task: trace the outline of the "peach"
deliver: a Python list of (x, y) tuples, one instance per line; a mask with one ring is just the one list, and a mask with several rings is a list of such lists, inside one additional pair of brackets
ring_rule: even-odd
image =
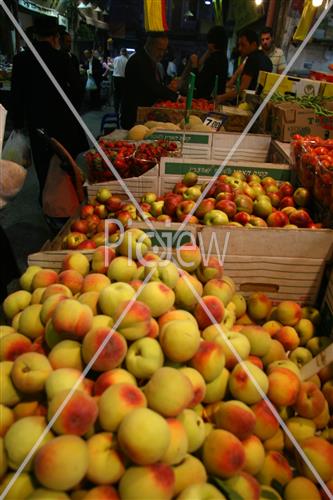
[(276, 317), (279, 322), (286, 326), (295, 326), (299, 321), (302, 317), (302, 310), (300, 305), (292, 301), (281, 301), (277, 307), (276, 312)]
[(186, 273), (184, 273), (178, 280), (176, 286), (174, 290), (175, 294), (175, 301), (177, 308), (184, 309), (190, 311), (194, 311), (195, 307), (198, 302), (198, 297), (201, 297), (203, 293), (203, 287), (199, 280), (195, 277)]
[(32, 290), (32, 281), (36, 273), (41, 270), (41, 266), (32, 265), (27, 267), (26, 271), (22, 274), (19, 280), (20, 286), (22, 289), (31, 292)]
[(0, 325), (0, 339), (11, 333), (16, 333), (16, 331), (13, 327), (5, 325)]
[(33, 491), (31, 495), (28, 496), (29, 500), (70, 500), (70, 498), (66, 493), (58, 491), (48, 489), (38, 488)]
[(299, 416), (306, 418), (313, 419), (317, 417), (324, 411), (325, 407), (325, 399), (324, 395), (316, 385), (312, 382), (301, 382), (298, 394), (295, 404), (295, 408)]
[(117, 368), (110, 370), (103, 373), (96, 379), (94, 386), (94, 395), (97, 396), (103, 394), (106, 389), (111, 386), (116, 384), (120, 384), (124, 383), (129, 384), (136, 386), (137, 385), (135, 377), (130, 373), (128, 371), (121, 368)]
[[(85, 434), (95, 422), (97, 418), (98, 412), (97, 404), (94, 399), (83, 392), (78, 390), (74, 391), (65, 390), (63, 391), (58, 391), (49, 402), (48, 411), (48, 420), (53, 422), (52, 429), (58, 434), (71, 434), (81, 436)], [(54, 421), (55, 415), (58, 415), (56, 420)], [(59, 415), (57, 413), (61, 411)]]
[(296, 364), (289, 360), (290, 359), (285, 359), (283, 360), (278, 360), (273, 362), (268, 365), (267, 370), (267, 374), (271, 373), (275, 370), (280, 368), (287, 369), (292, 372), (300, 379), (301, 379), (300, 371)]
[(294, 327), (299, 337), (300, 341), (300, 345), (303, 346), (313, 337), (315, 333), (315, 329), (313, 324), (309, 319), (303, 318), (298, 321), (298, 322)]
[(198, 450), (202, 445), (205, 439), (206, 435), (206, 431), (204, 422), (202, 418), (193, 410), (189, 409), (185, 409), (177, 418), (181, 422), (185, 429), (188, 440), (188, 452), (192, 453)]
[(198, 323), (200, 329), (202, 330), (213, 324), (222, 322), (225, 313), (224, 309), (224, 305), (222, 301), (218, 297), (206, 295), (202, 297), (201, 301), (197, 304), (194, 311), (194, 315)]
[(98, 313), (98, 303), (100, 294), (96, 291), (88, 291), (90, 292), (83, 293), (79, 296), (78, 300), (80, 304), (82, 304), (86, 305), (90, 308), (93, 315), (96, 316)]
[(47, 412), (47, 408), (42, 404), (38, 401), (25, 401), (17, 404), (13, 409), (13, 413), (16, 420), (29, 416), (45, 416), (46, 418)]
[(34, 487), (32, 477), (27, 473), (23, 472), (17, 477), (15, 481), (7, 492), (6, 488), (7, 488), (13, 479), (15, 473), (9, 473), (5, 475), (1, 482), (0, 487), (0, 493), (1, 495), (5, 493), (6, 500), (16, 500), (26, 498), (34, 491)]
[[(313, 436), (315, 437), (310, 437), (301, 442), (301, 446), (305, 454), (323, 481), (326, 482), (332, 479), (333, 473), (333, 445), (324, 439), (319, 437)], [(314, 482), (318, 482), (313, 473), (309, 468), (307, 464), (300, 459), (299, 468), (300, 472), (309, 479)]]
[(62, 271), (70, 270), (74, 270), (80, 273), (83, 277), (87, 275), (89, 271), (89, 267), (90, 267), (88, 258), (84, 254), (77, 252), (69, 252), (65, 257), (62, 264)]
[(229, 379), (229, 372), (225, 367), (218, 376), (211, 382), (206, 384), (206, 392), (203, 401), (204, 402), (209, 404), (217, 402), (223, 399), (227, 391)]
[(251, 362), (258, 367), (258, 368), (263, 369), (264, 367), (262, 360), (257, 356), (253, 355), (249, 355), (248, 359), (246, 360)]
[(170, 443), (166, 451), (162, 457), (161, 461), (167, 464), (172, 465), (179, 464), (185, 457), (188, 451), (188, 444), (189, 446), (188, 436), (184, 426), (180, 420), (174, 418), (170, 418), (166, 420), (170, 431)]
[(192, 321), (197, 326), (197, 322), (193, 315), (189, 312), (184, 310), (178, 309), (172, 309), (161, 316), (160, 317), (159, 316), (158, 323), (160, 330), (168, 323), (172, 321), (179, 320), (187, 320)]
[(18, 312), (14, 317), (12, 320), (11, 325), (12, 328), (16, 331), (18, 331), (19, 325), (19, 320), (20, 316), (22, 313), (23, 312)]
[(126, 368), (130, 373), (139, 379), (149, 379), (157, 369), (162, 367), (164, 362), (164, 356), (160, 344), (155, 339), (146, 337), (133, 342), (128, 350), (126, 357)]
[(246, 404), (239, 401), (229, 400), (231, 401), (222, 402), (217, 411), (214, 418), (215, 422), (217, 428), (227, 430), (242, 440), (249, 436), (253, 433), (256, 423), (256, 417), (253, 411)]
[[(149, 465), (160, 461), (166, 452), (171, 442), (171, 433), (168, 425), (165, 419), (157, 413), (147, 408), (136, 408), (126, 415), (121, 422), (118, 431), (117, 438), (121, 448), (132, 461), (139, 465)], [(136, 432), (140, 428), (140, 433)]]
[[(82, 500), (120, 500), (120, 498), (115, 488), (114, 487), (105, 485), (107, 486), (98, 486), (91, 489), (89, 491), (83, 498)], [(71, 500), (74, 500), (73, 496)]]
[(49, 361), (53, 369), (64, 368), (72, 368), (77, 370), (82, 371), (83, 367), (81, 356), (81, 345), (79, 342), (71, 340), (63, 340), (53, 347), (50, 352), (48, 356)]
[[(303, 440), (314, 436), (316, 431), (316, 425), (312, 420), (304, 418), (298, 416), (296, 417), (292, 417), (287, 420), (286, 424), (291, 434), (298, 443), (301, 443)], [(294, 446), (293, 442), (290, 439), (288, 435), (286, 435), (285, 445), (287, 450), (292, 450)]]
[(0, 364), (0, 377), (1, 383), (0, 400), (0, 404), (10, 407), (15, 406), (20, 400), (20, 396), (18, 392), (11, 379), (10, 374), (14, 363), (11, 361), (2, 361)]
[(115, 311), (113, 318), (117, 325), (117, 330), (128, 340), (132, 341), (148, 335), (150, 327), (151, 313), (149, 307), (144, 303), (140, 301), (127, 301), (121, 302)]
[(242, 363), (235, 366), (229, 377), (229, 389), (233, 397), (247, 404), (255, 404), (261, 400), (263, 394), (267, 394), (269, 386), (268, 378), (263, 371), (249, 361), (243, 361)]
[(300, 390), (300, 383), (299, 379), (296, 374), (287, 369), (283, 368), (276, 368), (269, 374), (268, 379), (269, 382), (268, 397), (274, 405), (281, 406), (291, 406), (296, 402), (299, 390)]
[(60, 342), (65, 339), (71, 336), (62, 332), (57, 332), (54, 327), (52, 319), (50, 319), (47, 323), (45, 327), (45, 333), (43, 338), (47, 346), (51, 349)]
[(265, 330), (269, 333), (271, 337), (274, 337), (277, 332), (281, 329), (283, 325), (277, 321), (275, 320), (270, 320), (268, 321), (262, 325)]
[[(93, 362), (91, 368), (96, 371), (107, 371), (120, 366), (126, 356), (127, 350), (127, 344), (125, 338), (117, 332), (109, 329), (108, 327), (101, 327), (94, 330), (90, 330), (84, 338), (82, 346), (82, 355), (83, 359), (86, 364)], [(96, 353), (101, 349), (98, 355)]]
[(286, 486), (284, 490), (284, 500), (297, 500), (301, 498), (305, 498), (304, 496), (306, 491), (306, 497), (312, 500), (321, 500), (321, 496), (317, 488), (312, 481), (305, 477), (299, 476), (292, 479)]
[(224, 279), (214, 279), (210, 280), (204, 285), (203, 294), (206, 295), (211, 295), (219, 298), (226, 307), (230, 301), (235, 293), (235, 289), (232, 283), (226, 279), (228, 277), (224, 277)]
[(122, 302), (131, 300), (135, 296), (135, 292), (133, 288), (127, 283), (114, 283), (109, 286), (103, 289), (100, 293), (99, 306), (103, 314), (113, 317), (115, 312), (117, 308)]
[(27, 337), (34, 339), (44, 334), (44, 326), (40, 319), (40, 313), (42, 308), (42, 304), (34, 304), (30, 305), (23, 310), (20, 315), (19, 322), (18, 331)]
[[(80, 371), (72, 368), (60, 368), (53, 371), (49, 376), (46, 381), (45, 386), (46, 393), (49, 400), (53, 399), (54, 395), (58, 392), (64, 390), (70, 390), (75, 386), (75, 390), (85, 390), (81, 378), (82, 376)], [(78, 381), (80, 381), (77, 386)]]
[(202, 283), (206, 283), (208, 281), (212, 279), (223, 279), (223, 266), (217, 257), (211, 256), (208, 258), (201, 262), (199, 266), (196, 270), (197, 277)]
[(113, 259), (110, 264), (108, 268), (107, 275), (111, 281), (124, 282), (128, 282), (132, 281), (135, 277), (137, 270), (136, 264), (133, 260), (128, 258), (124, 256), (120, 256)]
[(187, 454), (183, 460), (173, 468), (175, 478), (174, 495), (178, 494), (194, 484), (199, 484), (204, 483), (207, 479), (207, 475), (206, 470), (204, 466), (200, 460), (193, 455)]
[(81, 304), (77, 301), (72, 299), (67, 299), (67, 300), (60, 302), (57, 306), (53, 314), (52, 319), (53, 324), (56, 331), (67, 334), (75, 338), (80, 338), (84, 337), (91, 327), (93, 315), (89, 306)]
[(41, 270), (37, 271), (32, 280), (31, 287), (33, 291), (37, 288), (44, 287), (48, 287), (48, 286), (58, 282), (58, 276), (57, 272), (51, 269), (39, 269)]
[(169, 322), (162, 327), (159, 337), (159, 341), (164, 353), (169, 360), (176, 362), (185, 362), (190, 360), (195, 354), (197, 352), (200, 345), (200, 332), (197, 325), (193, 321), (187, 320), (175, 320), (170, 322)]
[[(53, 436), (51, 432), (45, 432), (47, 428), (45, 418), (41, 416), (29, 416), (20, 419), (13, 423), (4, 438), (4, 443), (7, 455), (8, 464), (10, 468), (17, 470), (23, 461), (35, 445), (34, 452), (24, 468), (25, 471), (29, 471), (32, 467), (33, 457), (37, 450), (52, 438)], [(40, 442), (36, 444), (37, 440), (39, 440), (41, 436), (43, 436)]]
[(331, 409), (333, 409), (333, 379), (326, 382), (325, 382), (322, 388), (323, 395), (324, 395), (327, 401), (330, 408)]
[(279, 428), (275, 434), (270, 438), (264, 441), (264, 447), (266, 451), (278, 451), (282, 452), (284, 448), (285, 444), (284, 435), (283, 431)]
[(205, 396), (206, 392), (206, 386), (205, 381), (200, 372), (190, 367), (183, 367), (178, 370), (183, 373), (191, 382), (194, 394), (193, 398), (190, 404), (189, 403), (189, 408), (193, 408), (202, 402)]
[(15, 416), (14, 411), (2, 404), (0, 404), (0, 437), (3, 437), (6, 433), (15, 420)]
[(111, 261), (115, 258), (116, 254), (114, 248), (104, 246), (100, 246), (94, 251), (91, 262), (91, 268), (94, 273), (99, 273), (106, 274)]
[(208, 473), (215, 475), (219, 477), (226, 478), (233, 476), (239, 472), (243, 467), (245, 463), (245, 452), (241, 441), (235, 436), (227, 431), (218, 429), (210, 432), (205, 441), (203, 447), (203, 461)]
[(95, 484), (103, 485), (108, 484), (112, 484), (119, 481), (125, 470), (124, 458), (119, 451), (116, 440), (112, 433), (106, 432), (102, 432), (92, 436), (87, 442), (89, 459), (88, 471), (87, 472), (87, 479)]
[(231, 490), (235, 492), (242, 498), (246, 498), (246, 500), (259, 500), (260, 496), (261, 487), (257, 480), (246, 472), (242, 471), (236, 475), (230, 478), (226, 481), (226, 485), (231, 488)]
[(272, 307), (272, 302), (270, 298), (265, 294), (260, 292), (255, 292), (257, 293), (252, 293), (249, 297), (247, 301), (247, 311), (251, 318), (256, 322), (260, 322), (265, 320), (269, 315), (271, 311)]
[(114, 323), (113, 319), (109, 316), (101, 314), (98, 314), (93, 317), (93, 318), (91, 330), (101, 327), (106, 327), (113, 328), (111, 327), (115, 324)]
[(237, 293), (232, 296), (231, 302), (235, 305), (235, 311), (236, 319), (240, 318), (241, 316), (245, 314), (247, 309), (247, 305), (246, 300), (242, 294), (238, 293)]
[(124, 417), (135, 409), (140, 408), (144, 408), (148, 405), (146, 399), (142, 391), (137, 387), (131, 383), (116, 383), (116, 384), (109, 386), (101, 395), (98, 401), (99, 411), (99, 421), (103, 430), (112, 432), (117, 430)]
[(164, 314), (172, 308), (174, 304), (175, 300), (175, 294), (173, 290), (164, 284), (160, 282), (151, 282), (144, 285), (142, 290), (139, 295), (138, 299), (149, 307), (152, 316), (156, 318)]
[(258, 437), (263, 441), (271, 438), (275, 435), (279, 428), (279, 422), (273, 414), (265, 400), (261, 400), (253, 406), (252, 405), (252, 410), (254, 414), (256, 419), (254, 431), (254, 434)]
[(212, 325), (204, 330), (202, 333), (204, 340), (217, 342), (222, 346), (225, 356), (225, 365), (228, 369), (232, 369), (238, 362), (237, 356), (240, 359), (247, 359), (250, 353), (251, 346), (249, 340), (245, 336), (238, 332), (234, 331), (224, 332), (220, 325)]
[(202, 259), (200, 249), (199, 247), (192, 243), (187, 243), (177, 248), (176, 258), (178, 263), (180, 267), (190, 273), (194, 272), (198, 268), (200, 264)]
[(285, 350), (283, 346), (278, 340), (274, 339), (271, 340), (270, 348), (266, 355), (261, 358), (264, 365), (266, 367), (271, 363), (275, 361), (286, 359), (287, 356)]
[(264, 485), (271, 485), (274, 480), (279, 482), (283, 486), (287, 485), (291, 480), (293, 476), (292, 470), (286, 458), (280, 452), (276, 451), (270, 451), (266, 453), (266, 454), (262, 468), (256, 476), (260, 483)]
[(200, 499), (208, 499), (221, 500), (225, 500), (225, 497), (216, 487), (209, 483), (196, 483), (198, 484), (193, 484), (182, 491), (180, 495), (177, 498), (177, 500)]
[(77, 293), (81, 292), (82, 287), (84, 278), (83, 277), (77, 270), (72, 269), (68, 269), (68, 270), (63, 271), (59, 274), (58, 279), (59, 283), (60, 283), (68, 287), (71, 291), (73, 295), (77, 294)]
[(103, 274), (97, 273), (91, 273), (84, 277), (83, 285), (80, 293), (84, 293), (92, 291), (96, 292), (100, 292), (105, 287), (110, 285), (111, 283), (109, 278)]
[(67, 298), (71, 298), (73, 296), (72, 292), (68, 287), (63, 284), (59, 283), (55, 283), (46, 287), (42, 295), (41, 299), (41, 303), (43, 303), (50, 297), (54, 295), (58, 295), (58, 294), (62, 295)]
[(250, 343), (250, 354), (261, 357), (265, 356), (270, 350), (272, 342), (272, 340), (269, 334), (265, 329), (260, 326), (253, 325), (246, 325), (241, 328), (240, 332), (247, 337)]
[(1, 478), (6, 474), (8, 467), (6, 453), (4, 447), (4, 441), (1, 436), (0, 439), (0, 478)]
[(27, 291), (23, 290), (18, 291), (14, 292), (7, 296), (4, 301), (2, 305), (4, 313), (8, 320), (12, 320), (18, 313), (22, 311), (30, 304), (31, 300), (31, 293)]
[(175, 368), (169, 367), (161, 367), (152, 376), (148, 383), (144, 388), (144, 392), (148, 402), (148, 406), (162, 415), (166, 417), (175, 417), (181, 413), (186, 408), (187, 408), (193, 399), (194, 394), (191, 382), (189, 380), (185, 375)]
[(87, 473), (89, 460), (87, 444), (79, 437), (74, 435), (64, 435), (53, 439), (40, 448), (35, 458), (34, 465), (34, 472), (36, 477), (40, 483), (47, 488), (63, 491), (71, 489), (79, 483)]
[(51, 319), (56, 308), (58, 304), (66, 299), (65, 295), (59, 293), (59, 294), (50, 295), (50, 296), (46, 298), (42, 305), (40, 307), (40, 318), (41, 324), (45, 326), (50, 319)]
[(151, 241), (146, 232), (143, 231), (137, 228), (132, 228), (127, 230), (124, 234), (120, 244), (118, 248), (118, 253), (123, 256), (127, 256), (139, 261), (144, 257), (151, 247), (152, 245)]
[(19, 356), (24, 353), (28, 352), (32, 350), (32, 344), (30, 339), (19, 333), (11, 333), (1, 338), (0, 339), (0, 361), (13, 361)]
[(148, 337), (156, 339), (159, 335), (159, 325), (157, 321), (153, 318), (151, 318), (150, 325), (149, 334), (148, 332)]
[(245, 453), (245, 462), (243, 468), (244, 471), (250, 474), (255, 475), (260, 471), (265, 459), (265, 450), (263, 445), (260, 439), (256, 435), (252, 435), (243, 440), (242, 443)]
[(204, 378), (207, 383), (211, 382), (220, 374), (224, 367), (225, 363), (225, 358), (222, 346), (216, 342), (203, 340), (200, 344), (198, 350), (190, 361), (191, 367), (197, 370)]
[(26, 394), (33, 394), (41, 391), (44, 389), (45, 383), (49, 375), (52, 371), (52, 367), (47, 357), (36, 352), (27, 352), (16, 358), (11, 371), (11, 378), (16, 388), (20, 391)]
[(275, 334), (274, 338), (280, 342), (283, 346), (286, 351), (294, 350), (300, 344), (300, 340), (296, 331), (294, 327), (288, 326), (284, 326)]
[(175, 476), (172, 467), (166, 464), (160, 463), (142, 467), (131, 467), (126, 470), (119, 483), (119, 489), (120, 497), (124, 499), (134, 499), (139, 497), (148, 500), (169, 500), (174, 496)]

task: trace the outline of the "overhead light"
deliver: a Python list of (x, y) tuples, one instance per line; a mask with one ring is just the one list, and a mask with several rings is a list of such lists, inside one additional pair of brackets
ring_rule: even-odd
[(106, 10), (103, 10), (102, 15), (105, 16), (109, 14)]
[(194, 14), (189, 10), (185, 13), (185, 17), (194, 17)]
[(102, 11), (98, 5), (94, 10), (94, 12), (98, 12), (96, 13), (102, 12)]
[(312, 0), (312, 3), (313, 7), (320, 7), (322, 5), (323, 1), (324, 0)]
[(205, 0), (205, 5), (211, 5), (211, 0)]
[(263, 0), (255, 0), (255, 4), (258, 6), (260, 6), (263, 2)]

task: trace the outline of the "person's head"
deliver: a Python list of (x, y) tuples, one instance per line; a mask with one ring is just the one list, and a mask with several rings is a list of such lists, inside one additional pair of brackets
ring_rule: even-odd
[(273, 37), (273, 33), (271, 28), (269, 27), (267, 27), (263, 29), (261, 33), (261, 45), (263, 50), (265, 51), (269, 51), (271, 48), (274, 42)]
[(127, 49), (125, 48), (121, 48), (120, 51), (120, 55), (127, 57), (128, 56)]
[(51, 44), (52, 47), (56, 49), (60, 49), (60, 37), (59, 33), (60, 29), (56, 18), (47, 16), (42, 16), (44, 17), (39, 17), (35, 18), (33, 27), (36, 38), (39, 41), (45, 41)]
[(162, 32), (158, 32), (156, 33), (150, 33), (146, 41), (145, 46), (146, 51), (155, 62), (160, 62), (165, 54), (167, 50), (168, 46), (168, 37), (166, 33)]
[(207, 36), (208, 49), (212, 52), (217, 51), (225, 51), (227, 47), (227, 38), (226, 33), (223, 27), (221, 26), (214, 26), (208, 31)]
[(71, 51), (72, 45), (72, 38), (70, 34), (66, 31), (64, 29), (60, 34), (60, 43), (62, 50), (69, 53)]
[(243, 29), (238, 35), (238, 48), (241, 56), (245, 57), (256, 51), (258, 48), (259, 42), (257, 33), (254, 30), (250, 29)]
[(85, 49), (87, 50), (84, 50), (83, 54), (85, 59), (89, 60), (92, 56), (92, 51), (89, 49)]

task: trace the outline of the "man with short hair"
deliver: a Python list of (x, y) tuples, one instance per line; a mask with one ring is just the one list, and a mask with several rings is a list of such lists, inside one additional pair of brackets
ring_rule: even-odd
[(120, 55), (114, 59), (113, 64), (113, 74), (114, 96), (114, 107), (119, 119), (119, 115), (121, 103), (123, 98), (125, 78), (125, 71), (128, 60), (128, 54), (126, 48), (120, 48)]
[(162, 59), (168, 47), (168, 38), (166, 33), (159, 32), (157, 33), (150, 33), (144, 47), (129, 58), (125, 71), (125, 81), (121, 115), (121, 119), (122, 127), (126, 129), (130, 128), (135, 124), (137, 111), (138, 106), (152, 106), (157, 100), (169, 100), (176, 101), (178, 96), (176, 92), (167, 87), (162, 84), (160, 80), (160, 76), (157, 65)]
[[(238, 36), (238, 46), (240, 54), (243, 58), (247, 58), (242, 71), (240, 79), (239, 92), (246, 90), (255, 90), (257, 85), (258, 77), (260, 71), (264, 71), (271, 72), (273, 66), (269, 57), (261, 50), (259, 50), (259, 42), (257, 33), (250, 29), (243, 29)], [(221, 95), (217, 96), (217, 102), (222, 103), (227, 101), (231, 101), (236, 98), (238, 93), (236, 89), (231, 89), (231, 90)]]
[(263, 51), (271, 60), (273, 67), (273, 73), (281, 74), (284, 70), (286, 66), (286, 60), (283, 52), (281, 48), (276, 47), (274, 42), (272, 29), (269, 27), (265, 27), (261, 33), (261, 47)]

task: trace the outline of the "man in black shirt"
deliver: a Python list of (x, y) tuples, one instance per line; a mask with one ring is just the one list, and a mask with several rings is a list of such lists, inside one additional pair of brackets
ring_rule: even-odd
[(157, 63), (161, 61), (168, 47), (168, 39), (166, 34), (161, 32), (156, 34), (150, 34), (143, 49), (137, 52), (130, 57), (126, 66), (125, 75), (124, 90), (121, 113), (121, 124), (124, 129), (129, 129), (135, 124), (137, 111), (138, 106), (151, 106), (156, 102), (160, 100), (169, 100), (176, 101), (178, 96), (176, 92), (172, 90), (172, 83), (169, 88), (161, 84)]
[[(240, 83), (238, 91), (249, 90), (255, 90), (257, 85), (258, 76), (260, 71), (272, 72), (272, 63), (270, 59), (263, 51), (259, 50), (259, 41), (257, 33), (250, 29), (245, 29), (238, 34), (238, 46), (240, 55), (247, 58), (242, 71), (240, 79)], [(218, 96), (218, 102), (221, 103), (233, 100), (237, 95), (237, 89), (233, 89), (226, 93)]]

